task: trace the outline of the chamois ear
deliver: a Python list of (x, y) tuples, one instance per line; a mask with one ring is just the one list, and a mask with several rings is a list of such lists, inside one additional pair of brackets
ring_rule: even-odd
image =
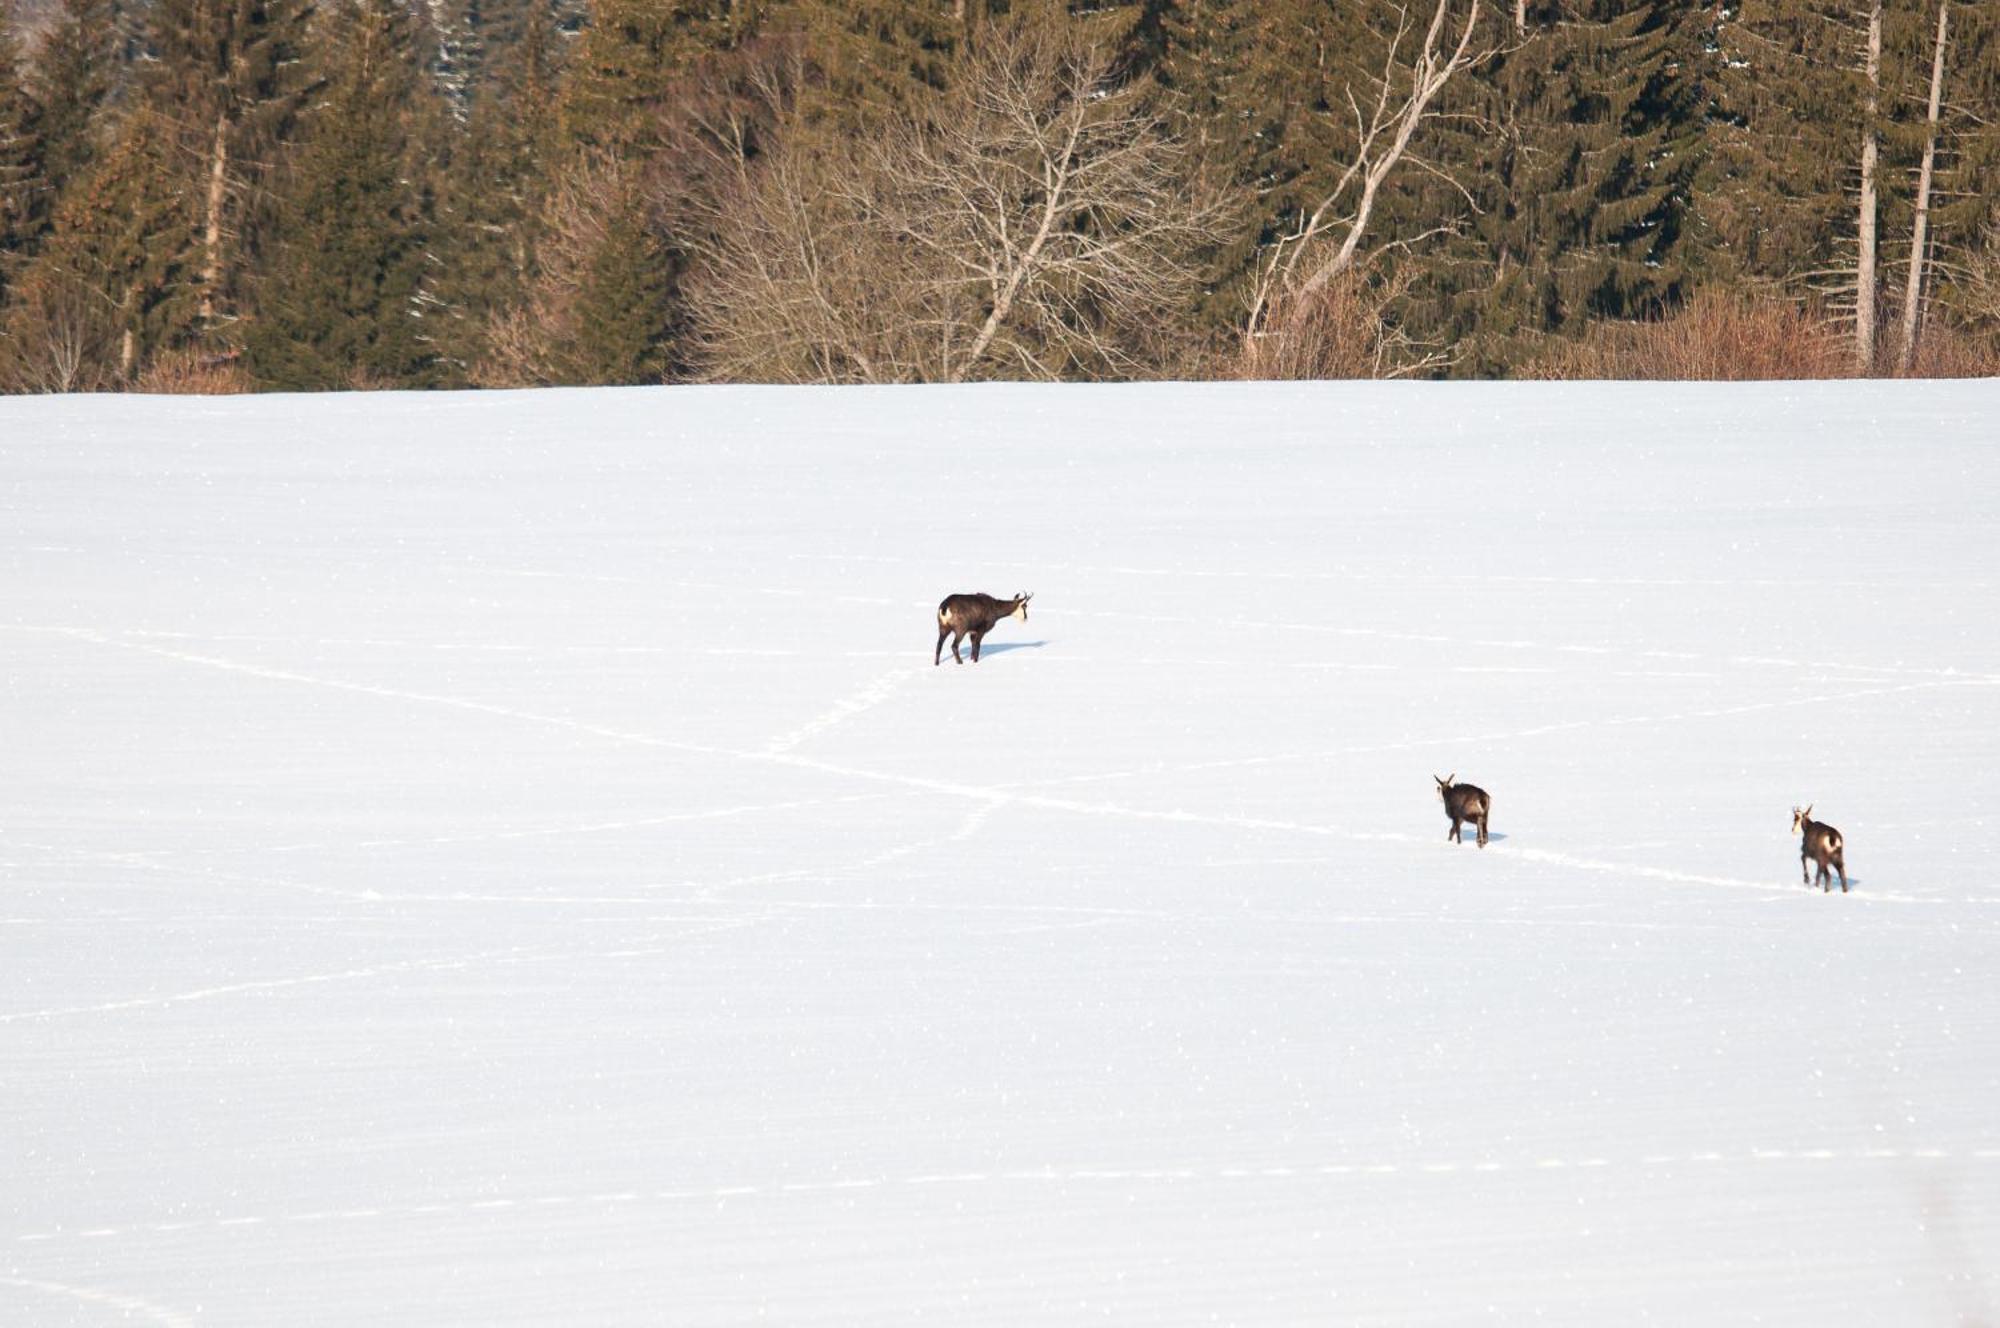
[(1801, 815), (1805, 817), (1809, 817), (1812, 810), (1812, 805), (1808, 804)]

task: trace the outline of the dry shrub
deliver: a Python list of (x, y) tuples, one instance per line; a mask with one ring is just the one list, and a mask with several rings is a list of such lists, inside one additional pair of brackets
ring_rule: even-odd
[(1913, 365), (1897, 376), (1932, 379), (2000, 377), (2000, 345), (1993, 337), (1974, 330), (1946, 325), (1934, 325), (1922, 329)]
[(1521, 377), (1552, 380), (1607, 379), (1691, 381), (1740, 381), (1841, 378), (1854, 376), (1852, 342), (1842, 331), (1806, 308), (1785, 300), (1706, 290), (1663, 319), (1638, 323), (1596, 324), (1583, 339), (1529, 362)]
[(1446, 358), (1410, 340), (1396, 325), (1391, 309), (1411, 283), (1406, 271), (1376, 280), (1353, 269), (1336, 275), (1311, 293), (1269, 296), (1258, 329), (1243, 338), (1235, 376), (1248, 380), (1372, 379), (1409, 376), (1440, 366)]
[(64, 393), (98, 391), (115, 387), (115, 333), (103, 299), (91, 286), (53, 269), (31, 270), (27, 278), (11, 292), (12, 300), (0, 325), (0, 393)]
[(240, 366), (238, 352), (204, 353), (189, 349), (162, 352), (154, 358), (128, 389), (141, 394), (179, 395), (232, 395), (253, 391), (253, 384)]

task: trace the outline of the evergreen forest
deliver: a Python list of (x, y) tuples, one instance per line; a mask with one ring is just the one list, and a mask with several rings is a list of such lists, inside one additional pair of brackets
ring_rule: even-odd
[(322, 390), (654, 383), (1389, 377), (1782, 377), (2000, 372), (2000, 6), (1989, 0), (138, 0), (0, 0), (0, 390), (13, 392)]

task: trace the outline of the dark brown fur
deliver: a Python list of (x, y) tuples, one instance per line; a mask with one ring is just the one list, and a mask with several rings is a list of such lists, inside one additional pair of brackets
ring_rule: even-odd
[(1478, 845), (1482, 848), (1487, 844), (1490, 797), (1484, 789), (1468, 784), (1454, 784), (1455, 773), (1443, 778), (1433, 776), (1451, 824), (1447, 839), (1462, 843), (1461, 822), (1471, 822), (1476, 824)]
[(1018, 594), (1009, 601), (981, 593), (961, 593), (948, 596), (940, 603), (937, 614), (939, 632), (933, 665), (939, 664), (945, 640), (949, 635), (955, 660), (961, 664), (965, 661), (958, 650), (961, 637), (970, 636), (972, 660), (979, 661), (981, 644), (986, 633), (1002, 618), (1017, 617), (1026, 622), (1030, 593)]
[[(1801, 849), (1802, 884), (1821, 883), (1825, 892), (1831, 891), (1831, 876), (1829, 867), (1838, 872), (1843, 894), (1849, 891), (1844, 869), (1844, 840), (1840, 832), (1833, 827), (1810, 819), (1811, 805), (1803, 809), (1793, 808), (1793, 831), (1802, 834)], [(1808, 876), (1807, 863), (1809, 859), (1817, 865), (1816, 874)]]

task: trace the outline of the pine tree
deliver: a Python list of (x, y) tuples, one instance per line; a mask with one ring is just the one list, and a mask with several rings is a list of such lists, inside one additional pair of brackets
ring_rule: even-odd
[(423, 385), (432, 375), (434, 353), (425, 342), (420, 295), (425, 267), (423, 197), (412, 171), (411, 122), (423, 113), (414, 18), (397, 0), (360, 0), (336, 14), (321, 42), (330, 62), (325, 97), (310, 119), (298, 157), (285, 185), (269, 273), (258, 293), (256, 317), (245, 338), (249, 371), (262, 386), (290, 390), (324, 390), (358, 386)]

